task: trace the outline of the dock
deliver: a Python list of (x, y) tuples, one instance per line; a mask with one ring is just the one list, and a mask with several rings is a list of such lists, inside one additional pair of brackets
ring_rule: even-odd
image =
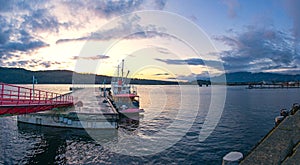
[(300, 112), (298, 111), (293, 115), (287, 116), (280, 124), (272, 129), (250, 152), (240, 163), (241, 165), (264, 164), (299, 164), (300, 160)]
[(76, 90), (65, 95), (74, 97), (74, 105), (76, 106), (67, 109), (63, 108), (50, 109), (46, 111), (35, 113), (20, 115), (17, 116), (18, 122), (22, 122), (27, 123), (39, 125), (59, 127), (70, 128), (100, 129), (114, 129), (118, 128), (118, 123), (119, 115), (115, 108), (112, 106), (100, 92), (98, 88), (83, 88), (85, 89)]

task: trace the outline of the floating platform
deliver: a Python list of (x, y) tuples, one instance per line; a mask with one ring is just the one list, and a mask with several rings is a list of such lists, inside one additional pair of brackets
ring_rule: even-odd
[(86, 89), (77, 90), (69, 94), (74, 97), (75, 104), (78, 103), (77, 106), (69, 108), (59, 108), (41, 112), (37, 113), (20, 115), (17, 118), (19, 122), (41, 125), (50, 126), (70, 128), (98, 129), (114, 129), (118, 128), (118, 122), (119, 114), (112, 105), (108, 102), (104, 96), (101, 96), (99, 89), (95, 88), (84, 88)]

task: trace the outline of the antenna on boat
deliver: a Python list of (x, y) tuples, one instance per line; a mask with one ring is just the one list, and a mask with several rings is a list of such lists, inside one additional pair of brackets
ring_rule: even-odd
[(126, 77), (127, 78), (129, 74), (130, 71), (128, 70)]
[(117, 70), (117, 77), (119, 77), (119, 73), (120, 65), (118, 65), (117, 68), (118, 72)]

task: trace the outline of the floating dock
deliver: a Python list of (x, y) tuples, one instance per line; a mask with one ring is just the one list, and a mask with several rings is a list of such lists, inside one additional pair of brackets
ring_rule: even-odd
[(241, 165), (264, 164), (299, 164), (300, 160), (300, 114), (299, 110), (293, 115), (287, 116), (280, 124), (272, 129), (258, 144), (245, 158), (245, 159), (240, 162)]
[(68, 95), (73, 95), (74, 99), (75, 107), (67, 108), (59, 108), (41, 112), (37, 113), (20, 115), (17, 118), (19, 122), (29, 123), (34, 124), (48, 126), (71, 128), (97, 129), (114, 129), (118, 128), (118, 121), (119, 115), (115, 108), (110, 104), (97, 88), (86, 88), (84, 89), (76, 90)]

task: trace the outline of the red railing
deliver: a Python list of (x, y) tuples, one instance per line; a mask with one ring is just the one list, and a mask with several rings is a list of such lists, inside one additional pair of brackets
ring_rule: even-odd
[(52, 92), (51, 92), (35, 89), (34, 90), (29, 88), (13, 85), (10, 84), (0, 83), (0, 105), (44, 105), (48, 104), (49, 105), (68, 104), (72, 104), (73, 102), (73, 97), (69, 95), (64, 95)]

